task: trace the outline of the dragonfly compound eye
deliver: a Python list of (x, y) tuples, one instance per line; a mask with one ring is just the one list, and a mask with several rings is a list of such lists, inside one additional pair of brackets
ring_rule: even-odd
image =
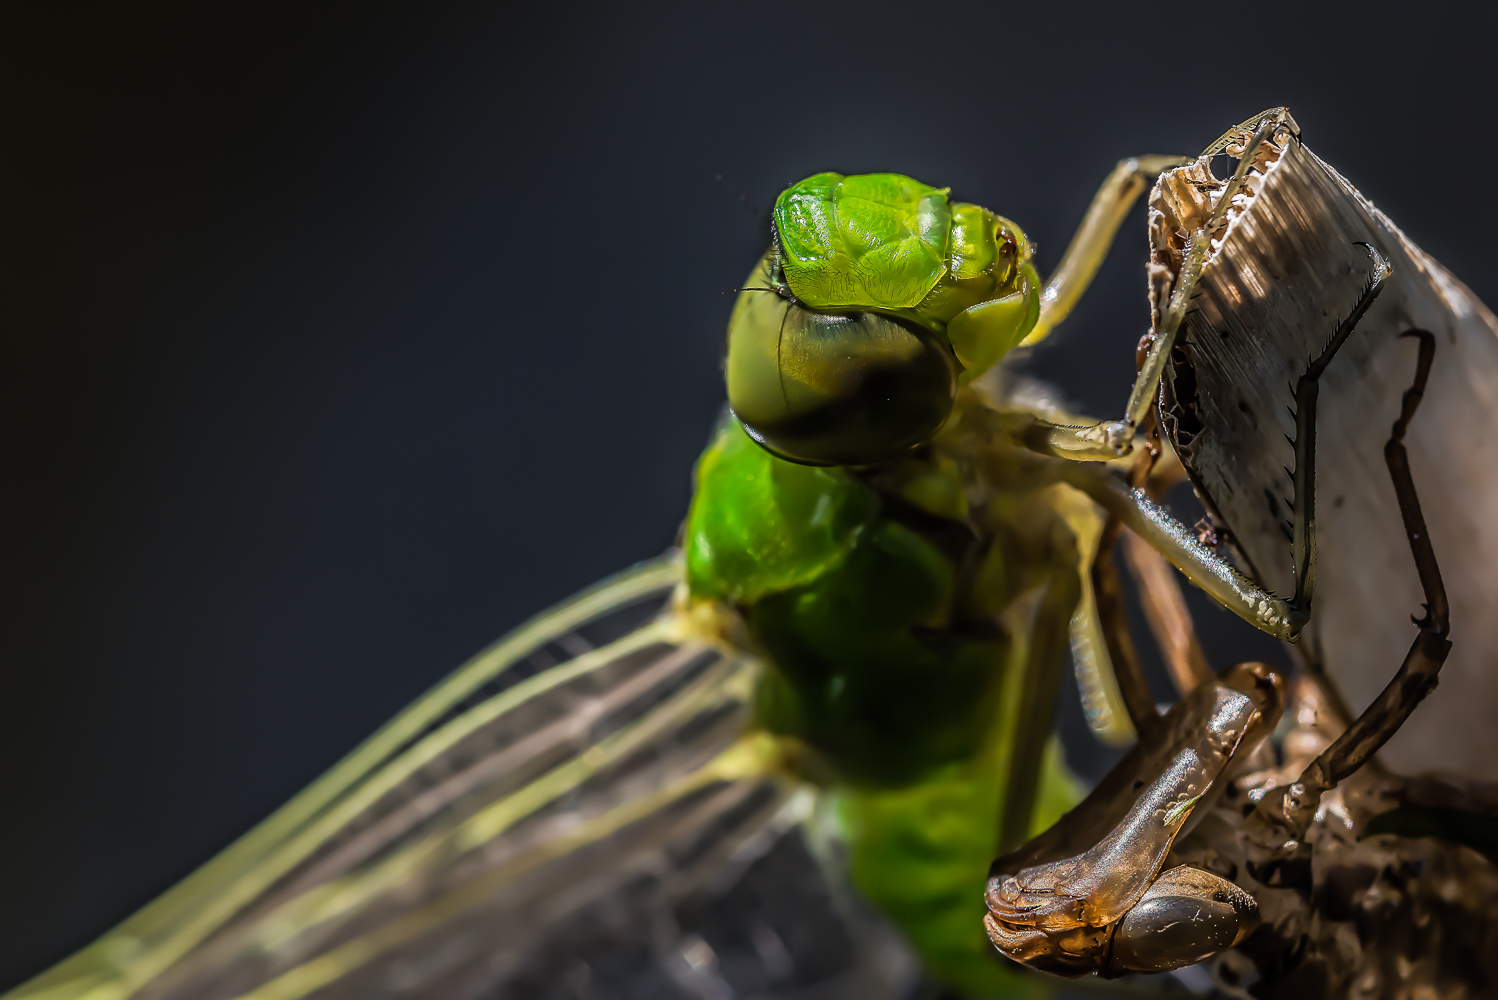
[(948, 201), (947, 191), (898, 174), (842, 175), (822, 172), (783, 190), (775, 205), (773, 224), (775, 245), (764, 269), (769, 283), (809, 309), (831, 312), (869, 310), (911, 321), (933, 334), (954, 355), (963, 384), (993, 365), (1034, 327), (1039, 315), (1041, 284), (1030, 260), (1031, 248), (1019, 227), (979, 205)]
[(940, 429), (951, 410), (957, 384), (956, 363), (951, 353), (927, 330), (912, 322), (873, 312), (817, 312), (773, 292), (746, 290), (740, 295), (730, 323), (727, 365), (727, 384), (730, 407), (752, 437), (779, 456), (808, 464), (864, 465), (896, 458)]

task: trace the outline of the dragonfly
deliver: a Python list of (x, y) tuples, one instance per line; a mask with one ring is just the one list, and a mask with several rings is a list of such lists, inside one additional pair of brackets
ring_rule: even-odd
[[(1118, 627), (1107, 550), (1122, 527), (1222, 603), (1267, 632), (1293, 640), (1312, 623), (1315, 388), (1336, 359), (1338, 343), (1299, 394), (1293, 513), (1294, 593), (1282, 599), (1169, 517), (1148, 489), (1170, 475), (1171, 406), (1152, 429), (1161, 384), (1182, 388), (1177, 350), (1193, 343), (1191, 303), (1270, 154), (1296, 147), (1294, 120), (1279, 108), (1234, 128), (1205, 155), (1233, 148), (1240, 161), (1227, 181), (1205, 180), (1212, 206), (1188, 222), (1134, 389), (1119, 420), (1071, 417), (1003, 368), (1013, 347), (1038, 343), (1067, 316), (1101, 262), (1128, 209), (1155, 175), (1200, 163), (1183, 157), (1131, 157), (1108, 176), (1051, 279), (1041, 282), (1023, 231), (1010, 220), (901, 175), (817, 175), (787, 189), (775, 203), (773, 245), (737, 298), (729, 328), (726, 373), (730, 412), (702, 456), (680, 551), (634, 568), (543, 614), (466, 664), (265, 822), (103, 939), (8, 995), (20, 999), (558, 996), (906, 995), (923, 972), (972, 995), (1047, 993), (1051, 982), (994, 958), (994, 855), (1054, 865), (1058, 845), (1091, 848), (1111, 836), (1105, 819), (1139, 801), (1135, 781), (1163, 802), (1169, 836), (1121, 837), (1153, 862), (1096, 866), (1115, 902), (1088, 969), (1158, 971), (1232, 951), (1266, 907), (1205, 859), (1169, 879), (1163, 860), (1221, 810), (1200, 787), (1230, 787), (1287, 700), (1282, 679), (1254, 668), (1203, 678), (1164, 720), (1143, 699)], [(1068, 653), (1076, 653), (1099, 732), (1139, 734), (1138, 748), (1084, 805), (1049, 730)], [(1188, 943), (1152, 941), (1158, 923), (1119, 928), (1206, 892), (1231, 910)], [(1383, 255), (1371, 250), (1338, 335), (1348, 343), (1389, 278)], [(1210, 771), (1172, 772), (1186, 744), (1228, 726), (1237, 736)]]

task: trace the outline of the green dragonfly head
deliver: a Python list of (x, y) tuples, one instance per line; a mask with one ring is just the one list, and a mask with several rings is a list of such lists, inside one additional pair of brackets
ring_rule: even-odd
[(730, 407), (753, 438), (779, 456), (807, 464), (864, 465), (896, 458), (935, 434), (950, 414), (956, 389), (992, 366), (1033, 328), (1039, 313), (1040, 285), (1024, 233), (1013, 223), (975, 204), (949, 202), (947, 192), (899, 174), (842, 175), (822, 172), (781, 192), (773, 213), (774, 244), (738, 298), (729, 326), (727, 379)]

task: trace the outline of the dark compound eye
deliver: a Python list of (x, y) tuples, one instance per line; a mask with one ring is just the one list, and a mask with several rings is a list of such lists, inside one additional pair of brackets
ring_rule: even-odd
[(956, 388), (956, 364), (950, 353), (924, 328), (885, 315), (867, 312), (819, 313), (773, 293), (746, 291), (740, 296), (730, 323), (727, 376), (730, 407), (749, 433), (772, 452), (797, 462), (831, 465), (864, 465), (896, 458), (933, 435), (950, 415)]

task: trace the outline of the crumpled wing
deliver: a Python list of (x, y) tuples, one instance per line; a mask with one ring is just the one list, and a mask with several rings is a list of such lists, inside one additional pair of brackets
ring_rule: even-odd
[[(1479, 780), (1498, 780), (1498, 675), (1489, 660), (1498, 643), (1498, 533), (1492, 522), (1498, 498), (1498, 320), (1471, 292), (1423, 252), (1348, 182), (1296, 140), (1282, 150), (1265, 142), (1243, 198), (1203, 271), (1161, 394), (1162, 420), (1198, 491), (1259, 579), (1284, 596), (1293, 590), (1290, 543), (1281, 524), (1290, 517), (1294, 383), (1356, 301), (1372, 266), (1360, 241), (1374, 245), (1393, 267), (1393, 274), (1322, 380), (1318, 418), (1317, 487), (1317, 580), (1312, 619), (1298, 647), (1312, 666), (1328, 674), (1353, 714), (1366, 707), (1394, 674), (1416, 633), (1409, 617), (1421, 614), (1421, 592), (1382, 450), (1415, 372), (1416, 342), (1398, 335), (1414, 327), (1434, 332), (1438, 344), (1428, 387), (1407, 438), (1411, 467), (1451, 602), (1452, 650), (1437, 687), (1380, 754), (1387, 764), (1402, 772), (1453, 771)], [(1202, 161), (1162, 175), (1150, 198), (1151, 304), (1160, 308), (1180, 261), (1183, 225), (1208, 210), (1220, 191)]]
[(680, 563), (664, 559), (640, 565), (538, 617), (471, 661), (387, 725), (296, 798), (182, 883), (83, 951), (7, 995), (6, 1000), (293, 1000), (301, 998), (609, 996), (645, 988), (649, 996), (710, 996), (724, 980), (715, 949), (681, 919), (712, 926), (714, 901), (763, 883), (775, 898), (724, 934), (747, 937), (754, 956), (761, 988), (837, 980), (860, 959), (797, 828), (811, 795), (774, 772), (775, 746), (768, 736), (745, 731), (756, 663), (687, 636), (663, 602), (680, 579)]

